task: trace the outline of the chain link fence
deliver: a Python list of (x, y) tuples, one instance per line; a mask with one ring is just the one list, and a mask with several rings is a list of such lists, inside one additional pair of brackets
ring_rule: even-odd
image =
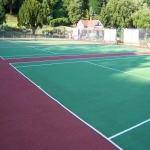
[(65, 27), (54, 27), (52, 28), (44, 27), (41, 29), (37, 29), (35, 35), (32, 34), (32, 30), (30, 29), (22, 29), (4, 28), (3, 25), (0, 29), (0, 39), (5, 39), (9, 38), (14, 39), (21, 39), (38, 40), (54, 38), (62, 38), (79, 40), (83, 40), (94, 41), (103, 43), (120, 44), (132, 45), (143, 46), (150, 46), (150, 29), (125, 29), (117, 28), (119, 29), (111, 28), (106, 28), (102, 29), (96, 28), (82, 28), (84, 29)]
[(64, 27), (58, 28), (59, 27), (55, 28), (48, 29), (50, 28), (45, 27), (41, 29), (37, 29), (34, 35), (32, 34), (32, 30), (30, 29), (23, 29), (11, 28), (7, 28), (2, 26), (1, 28), (0, 26), (0, 39), (8, 39), (8, 38), (13, 40), (17, 39), (20, 40), (18, 39), (22, 40), (20, 39), (29, 40), (27, 39), (31, 40), (34, 39), (32, 40), (38, 39), (36, 40), (40, 39), (38, 40), (46, 39), (48, 40), (50, 38), (69, 38), (69, 35), (71, 31), (71, 29), (67, 27), (68, 28)]
[(120, 28), (116, 29), (111, 28), (107, 29), (108, 28), (102, 29), (82, 29), (75, 28), (71, 30), (72, 36), (70, 37), (77, 40), (83, 40), (98, 41), (103, 43), (120, 44), (132, 45), (139, 46), (144, 46), (144, 45), (148, 47), (150, 44), (150, 29), (134, 29), (136, 28), (128, 29), (124, 29)]

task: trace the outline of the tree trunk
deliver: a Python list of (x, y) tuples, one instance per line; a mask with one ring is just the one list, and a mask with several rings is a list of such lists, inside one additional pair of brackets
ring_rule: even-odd
[(32, 34), (35, 35), (36, 28), (34, 27), (32, 27)]
[(13, 12), (12, 11), (12, 5), (9, 6), (10, 10), (10, 14), (11, 16)]

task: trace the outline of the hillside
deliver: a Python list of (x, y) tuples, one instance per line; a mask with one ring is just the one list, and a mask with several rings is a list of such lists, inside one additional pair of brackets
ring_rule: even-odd
[(3, 24), (6, 25), (10, 27), (17, 27), (17, 16), (8, 14), (6, 14), (6, 23)]

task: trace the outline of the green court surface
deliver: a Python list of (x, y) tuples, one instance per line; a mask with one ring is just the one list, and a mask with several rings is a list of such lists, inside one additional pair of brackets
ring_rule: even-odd
[(108, 140), (112, 141), (124, 150), (145, 150), (149, 149), (150, 125), (150, 62), (150, 56), (131, 56), (129, 57), (117, 57), (85, 59), (63, 60), (45, 61), (22, 63), (14, 63), (12, 64), (18, 71), (32, 82), (39, 88), (73, 114), (87, 124), (97, 132), (106, 136)]
[(39, 37), (36, 38), (36, 37), (31, 36), (27, 38), (26, 37), (22, 38), (13, 37), (9, 38), (5, 38), (4, 36), (4, 38), (0, 38), (0, 41), (45, 41), (43, 40), (48, 41), (66, 41), (66, 39), (64, 38), (56, 38), (42, 37), (41, 38)]
[(113, 45), (104, 45), (97, 43), (88, 42), (76, 41), (31, 41), (8, 41), (1, 41), (0, 44), (0, 55), (3, 59), (22, 58), (44, 57), (51, 56), (75, 55), (94, 54), (121, 53), (130, 52), (145, 51), (144, 49), (127, 47), (123, 46)]

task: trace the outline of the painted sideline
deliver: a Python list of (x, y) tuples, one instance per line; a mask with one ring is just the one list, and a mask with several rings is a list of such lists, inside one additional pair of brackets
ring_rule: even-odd
[(96, 129), (86, 122), (79, 117), (67, 108), (54, 98), (46, 92), (39, 86), (35, 84), (35, 83), (22, 73), (18, 70), (10, 63), (9, 63), (15, 70), (27, 79), (38, 88), (53, 100), (55, 101), (61, 106), (65, 109), (70, 113), (75, 116), (75, 117), (81, 121), (96, 132), (103, 137), (108, 141), (118, 148), (118, 149), (123, 150), (123, 149), (116, 144), (104, 135)]

